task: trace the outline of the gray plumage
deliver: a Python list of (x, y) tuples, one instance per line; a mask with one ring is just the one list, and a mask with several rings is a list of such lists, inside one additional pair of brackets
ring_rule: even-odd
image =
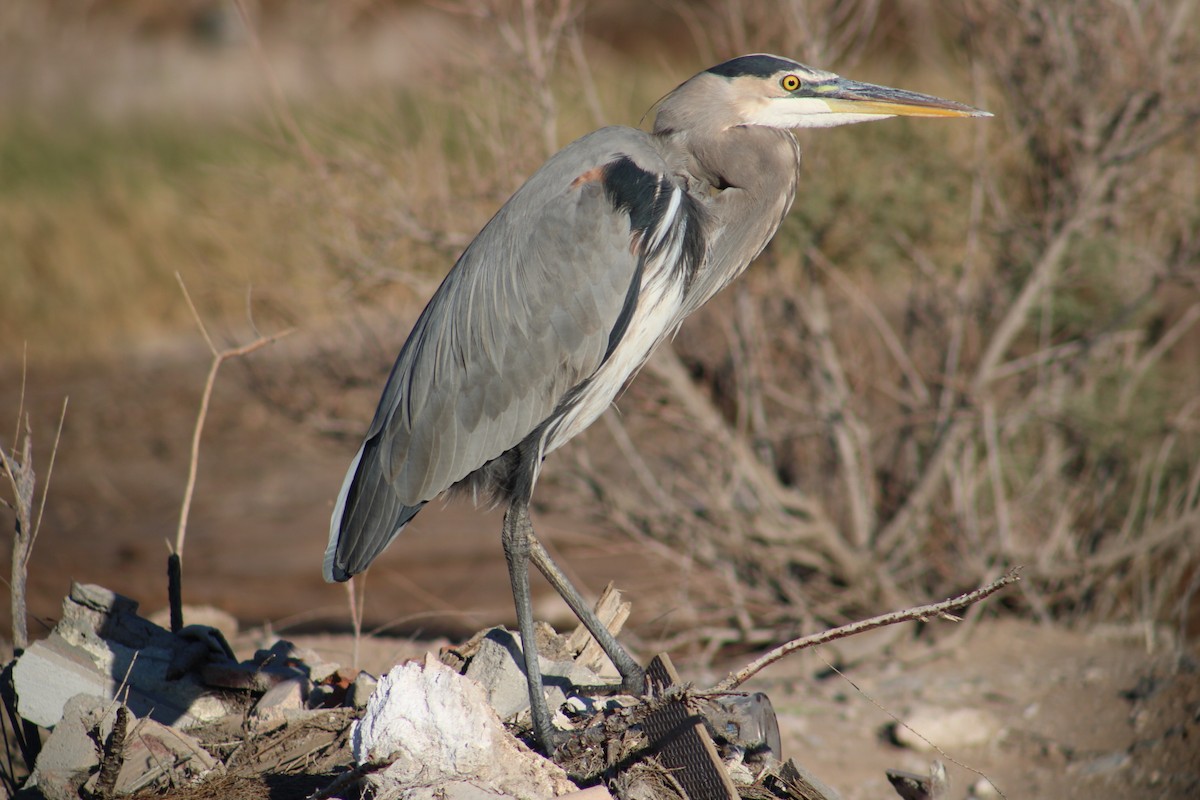
[[(612, 126), (580, 138), (549, 159), (503, 206), (462, 254), (421, 315), (395, 362), (371, 425), (345, 479), (333, 515), (324, 571), (327, 580), (345, 580), (368, 566), (424, 504), (450, 488), (510, 504), (502, 536), (525, 645), (531, 644), (526, 560), (534, 560), (618, 664), (627, 689), (640, 690), (641, 669), (614, 639), (595, 629), (600, 624), (534, 539), (526, 507), (544, 457), (594, 421), (663, 338), (737, 275), (763, 250), (789, 209), (796, 190), (800, 153), (789, 128), (833, 126), (903, 114), (923, 116), (982, 116), (986, 113), (937, 98), (854, 82), (774, 56), (754, 55), (728, 61), (687, 81), (661, 101), (652, 132)], [(535, 725), (544, 745), (553, 736), (535, 665), (527, 661)]]

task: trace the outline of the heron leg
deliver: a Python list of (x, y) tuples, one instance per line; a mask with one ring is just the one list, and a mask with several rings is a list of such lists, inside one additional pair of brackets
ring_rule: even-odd
[(561, 743), (562, 734), (553, 727), (544, 692), (534, 629), (528, 567), (531, 554), (531, 544), (534, 540), (526, 504), (522, 502), (512, 502), (505, 515), (502, 530), (502, 543), (509, 571), (523, 653), (532, 717), (536, 736), (547, 754), (552, 754), (557, 744)]
[(529, 558), (566, 602), (576, 616), (592, 635), (617, 669), (622, 679), (621, 690), (639, 697), (645, 692), (645, 671), (621, 644), (598, 617), (595, 612), (554, 561), (534, 534), (526, 510), (525, 515), (529, 533)]

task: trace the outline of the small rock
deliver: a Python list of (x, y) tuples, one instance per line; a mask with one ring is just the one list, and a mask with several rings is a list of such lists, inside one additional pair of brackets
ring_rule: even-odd
[(886, 770), (886, 775), (895, 792), (906, 800), (948, 800), (949, 780), (944, 765), (936, 759), (931, 765), (927, 773), (922, 774), (893, 769)]
[(904, 725), (896, 725), (894, 732), (896, 741), (901, 745), (920, 752), (934, 752), (934, 745), (943, 748), (966, 747), (985, 744), (991, 741), (998, 735), (1000, 727), (996, 719), (987, 712), (972, 708), (946, 709), (934, 707), (922, 707), (908, 715)]
[(343, 671), (341, 665), (335, 662), (323, 661), (315, 651), (304, 650), (305, 659), (304, 664), (307, 668), (309, 678), (315, 683), (326, 681)]
[(479, 683), (487, 695), (488, 702), (502, 720), (508, 720), (529, 706), (528, 688), (522, 665), (523, 657), (517, 637), (503, 628), (495, 628), (486, 634), (471, 659), (464, 674)]
[(265, 720), (272, 720), (305, 710), (308, 696), (312, 685), (304, 678), (296, 677), (279, 683), (269, 689), (256, 703), (253, 711), (254, 715)]
[(378, 679), (364, 671), (360, 671), (353, 681), (347, 696), (347, 704), (358, 710), (364, 710), (378, 683)]
[(1000, 792), (990, 780), (982, 777), (970, 786), (968, 797), (980, 800), (993, 800), (1002, 796)]

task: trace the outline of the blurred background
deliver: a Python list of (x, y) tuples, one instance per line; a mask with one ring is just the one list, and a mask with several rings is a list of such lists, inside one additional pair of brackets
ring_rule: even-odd
[[(699, 70), (743, 52), (774, 52), (856, 78), (959, 99), (996, 113), (988, 122), (906, 120), (798, 135), (806, 157), (797, 202), (775, 241), (743, 278), (693, 318), (597, 424), (546, 464), (534, 518), (580, 583), (594, 593), (614, 579), (634, 602), (634, 640), (699, 659), (969, 589), (1021, 564), (1025, 581), (982, 611), (1070, 627), (1117, 623), (1152, 641), (1183, 641), (1200, 631), (1200, 158), (1194, 143), (1200, 115), (1200, 25), (1193, 2), (773, 0), (462, 0), (244, 0), (7, 0), (0, 9), (0, 445), (20, 457), (28, 421), (40, 528), (28, 563), (29, 635), (52, 627), (70, 580), (100, 583), (156, 608), (166, 605), (165, 542), (175, 538), (210, 351), (181, 290), (182, 282), (219, 350), (290, 330), (290, 336), (222, 366), (205, 422), (184, 559), (184, 599), (285, 631), (349, 629), (346, 592), (319, 579), (330, 506), (395, 355), (421, 307), (472, 235), (551, 151), (601, 124), (649, 125), (653, 101)], [(365, 586), (365, 629), (407, 635), (460, 635), (513, 617), (495, 513), (453, 506), (426, 510), (371, 570)], [(544, 585), (539, 617), (566, 621)]]

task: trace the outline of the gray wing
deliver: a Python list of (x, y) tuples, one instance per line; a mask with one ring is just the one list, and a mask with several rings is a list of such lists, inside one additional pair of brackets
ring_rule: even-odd
[(364, 443), (348, 473), (333, 515), (325, 578), (342, 580), (367, 566), (423, 504), (519, 443), (552, 414), (562, 398), (602, 364), (638, 290), (639, 257), (632, 238), (639, 199), (616, 192), (605, 169), (616, 162), (634, 166), (624, 171), (642, 177), (640, 190), (625, 178), (624, 194), (642, 192), (667, 180), (667, 167), (646, 133), (628, 128), (605, 128), (576, 141), (554, 156), (504, 205), (462, 255), (426, 307), (397, 358)]

